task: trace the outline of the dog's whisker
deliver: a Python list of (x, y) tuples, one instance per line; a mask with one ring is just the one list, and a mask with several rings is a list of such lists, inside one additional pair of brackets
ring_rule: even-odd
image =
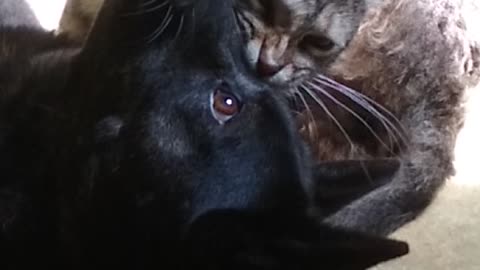
[(185, 16), (183, 14), (180, 18), (180, 21), (178, 29), (175, 35), (174, 40), (178, 40), (177, 39), (183, 29)]
[(144, 15), (148, 13), (154, 12), (164, 7), (169, 4), (170, 4), (170, 1), (164, 1), (161, 3), (155, 6), (148, 8), (147, 7), (155, 2), (156, 2), (156, 0), (152, 0), (146, 2), (141, 5), (139, 10), (126, 13), (122, 14), (122, 17), (136, 16), (140, 15)]
[(149, 0), (147, 1), (143, 2), (145, 3), (140, 4), (140, 7), (145, 7), (150, 5), (156, 2), (158, 0)]
[(162, 22), (156, 30), (147, 38), (148, 42), (149, 43), (153, 42), (156, 39), (163, 33), (168, 26), (172, 20), (174, 16), (171, 14), (172, 12), (173, 7), (170, 5), (165, 17)]

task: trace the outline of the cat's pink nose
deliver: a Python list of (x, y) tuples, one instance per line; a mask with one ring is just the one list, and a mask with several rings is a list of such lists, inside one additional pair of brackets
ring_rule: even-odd
[(257, 65), (257, 71), (260, 76), (265, 78), (266, 77), (271, 77), (278, 73), (283, 67), (284, 66), (272, 64), (265, 62), (267, 61), (262, 61), (262, 57), (261, 56), (258, 60)]

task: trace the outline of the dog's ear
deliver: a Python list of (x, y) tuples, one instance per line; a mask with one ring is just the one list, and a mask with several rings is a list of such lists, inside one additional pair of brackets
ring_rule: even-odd
[(400, 167), (400, 162), (395, 159), (374, 159), (372, 160), (353, 160), (324, 162), (316, 165), (314, 169), (314, 175), (312, 187), (315, 206), (321, 210), (323, 214), (328, 214), (356, 199), (368, 193), (389, 183)]
[(323, 265), (324, 269), (351, 270), (363, 270), (383, 262), (408, 254), (409, 250), (408, 244), (404, 242), (385, 238), (365, 235), (352, 232), (344, 231), (324, 227), (323, 233), (321, 253), (324, 258)]
[(320, 224), (310, 219), (300, 216), (286, 216), (280, 213), (254, 213), (236, 210), (214, 210), (200, 217), (192, 223), (184, 243), (186, 264), (190, 266), (203, 267), (207, 269), (273, 269), (277, 270), (298, 269), (306, 270), (323, 269), (348, 270), (362, 270), (388, 260), (405, 255), (409, 250), (408, 245), (404, 242), (333, 228)]
[[(233, 35), (222, 33), (226, 31), (237, 32), (235, 20), (223, 19), (224, 16), (234, 17), (233, 0), (110, 0), (105, 0), (85, 41), (81, 55), (87, 59), (87, 63), (95, 61), (105, 63), (108, 68), (108, 59), (118, 62), (124, 58), (128, 59), (131, 54), (140, 54), (147, 48), (165, 48), (174, 41), (173, 47), (187, 47), (186, 52), (193, 48), (204, 49), (194, 43), (204, 39), (191, 37), (197, 33), (213, 36), (205, 39), (218, 38), (220, 46), (229, 46), (224, 41)], [(208, 32), (201, 28), (208, 28)], [(104, 61), (97, 61), (100, 57)], [(233, 7), (228, 9), (224, 7)]]

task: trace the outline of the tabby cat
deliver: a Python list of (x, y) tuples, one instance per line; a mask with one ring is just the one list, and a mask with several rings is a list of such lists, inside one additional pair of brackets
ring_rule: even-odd
[[(405, 243), (360, 234), (320, 224), (306, 214), (311, 199), (319, 199), (330, 213), (347, 202), (372, 190), (360, 173), (358, 162), (329, 162), (314, 166), (298, 133), (284, 98), (278, 95), (252, 72), (246, 60), (232, 2), (227, 0), (189, 0), (169, 1), (166, 9), (137, 13), (149, 0), (107, 0), (83, 48), (73, 47), (63, 39), (35, 27), (0, 25), (0, 148), (0, 268), (10, 270), (41, 268), (52, 269), (327, 269), (360, 270), (409, 251)], [(373, 161), (369, 166), (377, 186), (384, 186), (398, 167), (398, 161)], [(324, 190), (319, 194), (311, 194), (311, 190)], [(159, 23), (158, 17), (169, 19)]]
[[(297, 1), (237, 0), (238, 13), (247, 41), (246, 46), (251, 64), (264, 79), (293, 94), (293, 107), (299, 111), (300, 129), (313, 147), (318, 160), (364, 159), (396, 156), (403, 160), (402, 168), (391, 183), (359, 199), (330, 217), (329, 221), (333, 224), (377, 234), (388, 234), (415, 217), (428, 205), (444, 181), (453, 174), (453, 152), (456, 136), (463, 123), (463, 97), (466, 89), (478, 82), (480, 71), (479, 41), (472, 40), (471, 29), (466, 26), (463, 10), (469, 1), (454, 0), (326, 1)], [(361, 21), (360, 31), (355, 33)]]

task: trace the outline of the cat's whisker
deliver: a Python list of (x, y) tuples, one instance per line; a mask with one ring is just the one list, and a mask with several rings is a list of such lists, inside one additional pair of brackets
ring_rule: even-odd
[(148, 8), (147, 7), (152, 4), (158, 1), (156, 0), (146, 1), (146, 3), (141, 4), (139, 10), (126, 13), (122, 14), (122, 17), (128, 17), (133, 16), (144, 15), (148, 13), (154, 12), (170, 4), (170, 1), (164, 1), (155, 6)]
[[(349, 93), (354, 96), (350, 96), (356, 100), (353, 100), (359, 104), (359, 105), (364, 106), (365, 109), (376, 109), (371, 107), (372, 103), (394, 120), (395, 120), (398, 125), (402, 128), (402, 125), (399, 119), (387, 109), (378, 103), (374, 100), (363, 94), (340, 83), (336, 82), (336, 81), (325, 76), (320, 74), (317, 74), (318, 77), (314, 79), (319, 83), (326, 84), (332, 88), (339, 91), (344, 94)], [(376, 113), (381, 114), (377, 111), (375, 110)]]
[(357, 113), (347, 106), (341, 102), (321, 87), (312, 83), (307, 83), (308, 88), (312, 88), (320, 93), (329, 99), (356, 118), (356, 119), (362, 123), (377, 140), (383, 147), (392, 153), (393, 153), (392, 144), (388, 145), (387, 144), (366, 120)]
[[(337, 91), (357, 104), (369, 112), (373, 116), (377, 118), (382, 124), (387, 132), (389, 136), (390, 141), (393, 142), (392, 139), (396, 142), (402, 142), (399, 146), (404, 147), (408, 147), (408, 140), (405, 136), (406, 132), (403, 126), (400, 121), (390, 111), (379, 104), (373, 100), (364, 95), (337, 82), (336, 82), (329, 78), (319, 74), (320, 78), (321, 79), (315, 78), (314, 82), (318, 83)], [(378, 107), (382, 112), (380, 112), (374, 107)], [(388, 119), (383, 113), (387, 114), (389, 117)], [(389, 118), (393, 119), (395, 123), (393, 123)]]
[(148, 42), (148, 43), (152, 42), (160, 36), (165, 30), (168, 26), (172, 20), (174, 16), (173, 17), (172, 13), (173, 8), (171, 4), (162, 22), (156, 30), (147, 38)]
[[(390, 146), (391, 145), (398, 145), (402, 147), (407, 145), (406, 140), (402, 135), (397, 127), (389, 120), (385, 116), (379, 112), (375, 108), (371, 108), (371, 104), (355, 96), (354, 93), (350, 93), (340, 92), (340, 93), (349, 98), (357, 104), (368, 111), (371, 115), (378, 119), (384, 128), (387, 133)], [(330, 84), (322, 82), (318, 82), (321, 84), (330, 88), (336, 87)], [(391, 147), (386, 148), (391, 151)]]
[(294, 93), (294, 97), (296, 98), (296, 96), (300, 97), (300, 98), (302, 102), (303, 106), (305, 106), (305, 109), (307, 112), (308, 117), (310, 120), (306, 126), (304, 127), (308, 130), (308, 134), (312, 134), (313, 131), (313, 137), (315, 137), (318, 135), (316, 134), (318, 130), (317, 123), (315, 120), (314, 116), (309, 105), (305, 98), (302, 94), (297, 88)]
[(299, 107), (299, 104), (297, 94), (298, 96), (298, 91), (292, 91), (291, 97), (289, 94), (289, 101), (292, 101), (293, 103), (294, 112), (297, 112)]
[[(351, 138), (348, 133), (338, 120), (335, 117), (327, 107), (323, 101), (314, 93), (310, 89), (303, 85), (299, 87), (305, 92), (321, 106), (324, 111), (332, 120), (342, 133), (347, 141), (350, 145), (350, 156), (354, 156), (357, 150)], [(368, 181), (373, 182), (373, 179), (372, 179), (368, 169), (364, 163), (364, 162), (360, 160), (360, 165), (365, 176)], [(302, 94), (298, 91), (307, 108), (310, 110), (306, 101)], [(316, 121), (312, 121), (314, 124), (314, 128), (316, 131)], [(314, 120), (312, 113), (312, 120)]]
[[(351, 99), (359, 105), (363, 107), (368, 110), (372, 110), (372, 112), (385, 118), (384, 114), (388, 115), (395, 123), (398, 128), (400, 128), (403, 134), (407, 134), (400, 120), (391, 112), (386, 108), (374, 100), (367, 96), (347, 86), (337, 82), (334, 80), (326, 76), (321, 74), (317, 74), (317, 77), (313, 79), (318, 82), (323, 84), (328, 83), (330, 87), (338, 91)], [(372, 104), (380, 110), (383, 111), (379, 113), (377, 109), (372, 107)]]
[[(400, 146), (400, 150), (402, 150), (408, 146), (406, 137), (404, 132), (402, 128), (397, 125), (393, 123), (381, 113), (371, 106), (373, 105), (369, 103), (355, 95), (355, 93), (351, 93), (339, 92), (349, 98), (357, 104), (368, 111), (371, 115), (378, 119), (384, 128), (387, 133), (390, 143), (394, 142)], [(334, 86), (328, 85), (326, 85), (332, 87)]]
[(351, 153), (352, 155), (355, 151), (355, 145), (352, 140), (348, 133), (338, 120), (328, 108), (325, 104), (316, 94), (312, 92), (312, 90), (302, 85), (299, 88), (309, 95), (322, 109), (327, 115), (334, 123), (343, 135), (349, 144), (350, 145)]

